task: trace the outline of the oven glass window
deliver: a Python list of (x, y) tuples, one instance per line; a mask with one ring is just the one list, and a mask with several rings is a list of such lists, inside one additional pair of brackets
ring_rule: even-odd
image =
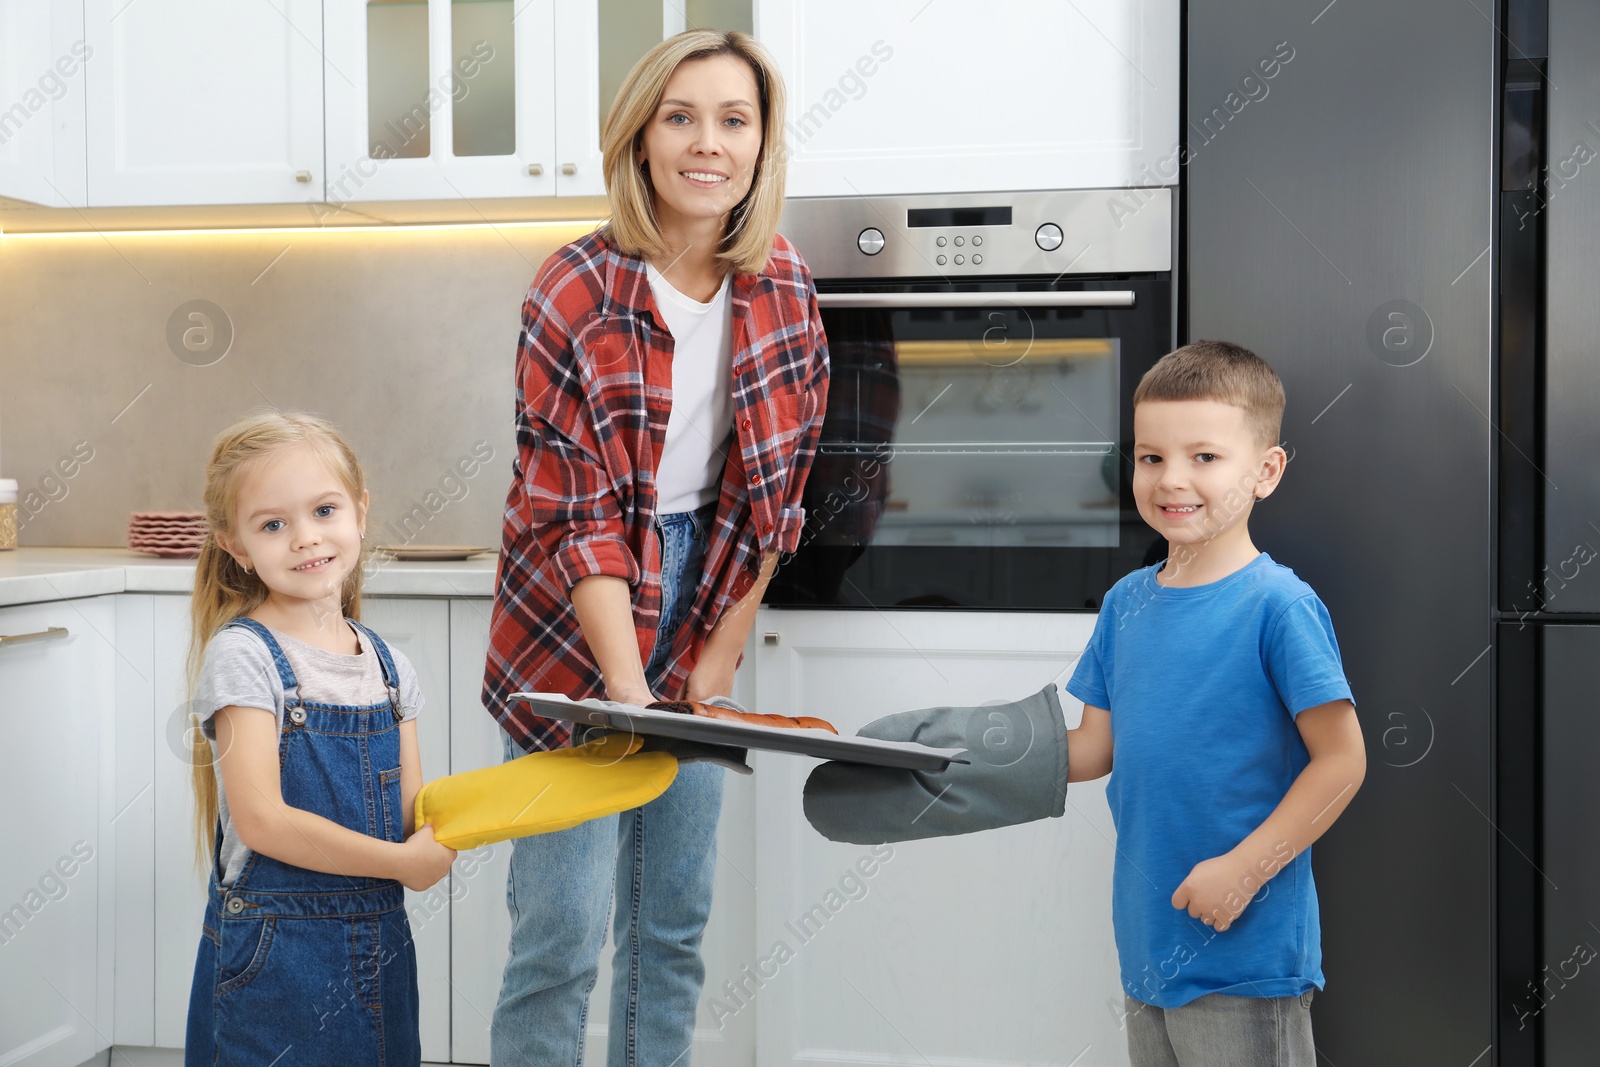
[(782, 565), (767, 602), (781, 605), (1093, 609), (1114, 579), (1145, 560), (1152, 539), (1132, 508), (1127, 462), (1131, 385), (1170, 345), (1170, 305), (1160, 281), (1123, 278), (1116, 283), (1139, 293), (1135, 306), (1020, 307), (1001, 291), (976, 293), (966, 306), (823, 307), (830, 358), (830, 386), (821, 440), (803, 498), (807, 519), (798, 551)]
[[(976, 317), (952, 311), (904, 312), (878, 318), (886, 333), (863, 328), (831, 348), (833, 401), (817, 461), (836, 493), (834, 503), (843, 520), (828, 539), (892, 545), (963, 545), (1112, 546), (1118, 539), (1119, 346), (1117, 339), (1039, 336), (1034, 323), (1038, 310), (982, 308)], [(917, 316), (959, 318), (964, 337), (915, 337), (933, 323), (902, 321)], [(815, 530), (825, 534), (829, 517), (819, 514)]]

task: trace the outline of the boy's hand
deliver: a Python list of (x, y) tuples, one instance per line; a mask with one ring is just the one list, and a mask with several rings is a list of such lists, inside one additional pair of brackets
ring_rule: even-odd
[(428, 889), (448, 874), (457, 855), (456, 851), (436, 842), (431, 824), (424, 824), (411, 835), (401, 846), (404, 851), (400, 870), (397, 878), (406, 888), (419, 892)]
[(1261, 885), (1251, 865), (1232, 852), (1197, 863), (1174, 893), (1171, 901), (1173, 908), (1186, 909), (1190, 916), (1198, 918), (1218, 931), (1225, 931), (1243, 912)]

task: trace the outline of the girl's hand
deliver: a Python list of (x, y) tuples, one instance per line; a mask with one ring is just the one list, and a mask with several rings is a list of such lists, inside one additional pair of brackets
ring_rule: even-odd
[(396, 877), (406, 888), (416, 891), (423, 891), (431, 887), (447, 875), (457, 855), (456, 851), (436, 842), (431, 825), (425, 823), (401, 845), (402, 859)]
[(723, 664), (714, 659), (702, 658), (687, 677), (683, 699), (702, 702), (716, 696), (727, 697), (731, 699), (735, 672), (735, 664)]
[(1197, 863), (1174, 893), (1171, 901), (1173, 908), (1186, 909), (1189, 915), (1199, 919), (1219, 932), (1224, 931), (1240, 916), (1260, 889), (1263, 881), (1254, 871), (1248, 862), (1232, 852)]

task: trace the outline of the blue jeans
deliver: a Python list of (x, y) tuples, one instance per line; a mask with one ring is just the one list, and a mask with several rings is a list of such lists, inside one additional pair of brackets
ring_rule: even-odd
[[(589, 995), (597, 980), (599, 958), (614, 898), (616, 943), (609, 1023), (609, 1067), (687, 1067), (696, 1009), (705, 974), (699, 948), (710, 911), (724, 768), (697, 762), (681, 766), (672, 787), (648, 805), (554, 833), (515, 839), (506, 894), (512, 925), (510, 952), (491, 1031), (491, 1062), (498, 1067), (575, 1067), (582, 1061)], [(708, 512), (663, 515), (658, 521), (663, 552), (661, 622), (646, 679), (653, 689), (664, 669), (672, 636), (685, 619), (699, 577), (707, 540)], [(507, 760), (525, 754), (508, 736), (502, 736)]]

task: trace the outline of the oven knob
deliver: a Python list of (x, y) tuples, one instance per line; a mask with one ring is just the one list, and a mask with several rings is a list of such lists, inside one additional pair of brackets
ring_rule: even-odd
[(1054, 251), (1062, 245), (1064, 237), (1061, 228), (1053, 223), (1045, 223), (1038, 227), (1035, 234), (1035, 241), (1039, 248), (1046, 251)]
[(878, 228), (868, 228), (860, 232), (857, 239), (858, 248), (866, 255), (876, 255), (883, 249), (885, 242), (884, 236)]

